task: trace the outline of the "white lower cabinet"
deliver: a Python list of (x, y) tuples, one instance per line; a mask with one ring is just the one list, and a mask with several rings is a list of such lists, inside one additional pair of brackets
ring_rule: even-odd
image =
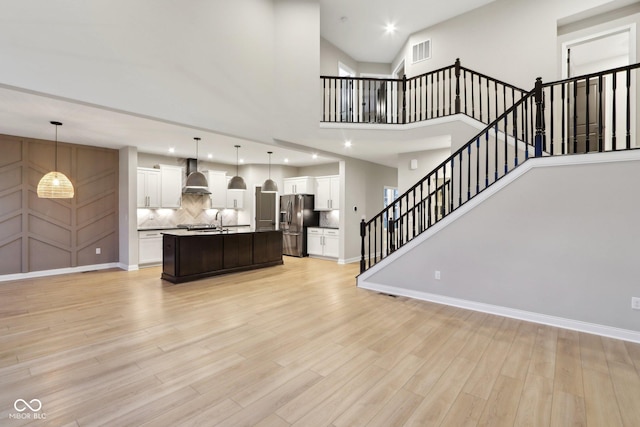
[(138, 264), (139, 266), (148, 265), (156, 265), (162, 263), (162, 236), (161, 232), (156, 230), (152, 231), (139, 231), (139, 255)]
[(337, 258), (339, 257), (339, 230), (335, 229), (315, 228), (307, 228), (307, 251), (309, 255), (314, 255), (326, 257)]

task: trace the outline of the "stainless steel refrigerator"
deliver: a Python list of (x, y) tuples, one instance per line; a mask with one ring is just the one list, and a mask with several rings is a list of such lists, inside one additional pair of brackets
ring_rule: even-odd
[(296, 194), (294, 195), (284, 195), (280, 197), (280, 226), (283, 236), (283, 254), (292, 256), (303, 257), (308, 255), (307, 251), (306, 228), (319, 225), (319, 213), (313, 210), (314, 206), (314, 195), (306, 195)]

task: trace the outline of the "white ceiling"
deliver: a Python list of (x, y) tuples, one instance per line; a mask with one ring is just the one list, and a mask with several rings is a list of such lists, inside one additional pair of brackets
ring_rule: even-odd
[[(0, 85), (0, 133), (18, 136), (52, 140), (55, 134), (54, 127), (49, 123), (52, 119), (62, 121), (63, 125), (58, 131), (58, 141), (118, 149), (126, 145), (136, 146), (140, 152), (180, 157), (195, 157), (196, 144), (193, 138), (200, 137), (199, 159), (207, 159), (208, 154), (212, 155), (210, 161), (231, 164), (236, 162), (235, 144), (241, 145), (238, 156), (248, 164), (265, 164), (269, 161), (267, 151), (273, 151), (272, 164), (285, 164), (285, 157), (291, 166), (304, 166), (333, 162), (345, 156), (353, 157), (394, 166), (398, 147), (393, 144), (375, 144), (347, 149), (342, 145), (345, 138), (337, 137), (333, 140), (318, 141), (317, 147), (323, 146), (325, 150), (315, 150), (307, 146), (274, 141), (272, 145), (221, 134), (212, 129), (202, 129), (114, 110), (6, 86)], [(393, 2), (381, 0), (320, 0), (321, 12), (321, 35), (360, 61), (373, 62), (391, 62), (410, 33), (485, 4), (494, 0), (458, 0), (445, 6), (438, 0), (397, 0)], [(385, 34), (383, 26), (392, 21), (398, 29), (393, 35)], [(174, 153), (169, 152), (170, 147), (175, 149)], [(317, 159), (311, 156), (318, 152)], [(413, 135), (402, 139), (413, 139)]]
[[(269, 160), (268, 151), (273, 151), (272, 164), (287, 164), (293, 166), (305, 166), (337, 161), (337, 157), (322, 154), (315, 159), (311, 156), (318, 151), (303, 146), (286, 148), (223, 135), (212, 131), (111, 110), (101, 107), (0, 86), (0, 133), (38, 139), (53, 140), (55, 136), (55, 128), (49, 122), (53, 120), (64, 122), (58, 130), (58, 140), (64, 142), (118, 149), (128, 145), (137, 147), (140, 152), (185, 158), (196, 157), (196, 143), (193, 137), (201, 137), (198, 147), (199, 159), (228, 164), (236, 164), (236, 144), (241, 146), (238, 150), (239, 158), (248, 164), (267, 164)], [(175, 149), (174, 153), (168, 152), (171, 147)]]
[[(321, 8), (321, 36), (360, 62), (368, 62), (391, 63), (411, 34), (492, 2), (493, 0), (458, 0), (445, 2), (440, 0), (320, 0)], [(396, 28), (396, 32), (388, 33), (385, 29), (388, 24), (393, 24)]]

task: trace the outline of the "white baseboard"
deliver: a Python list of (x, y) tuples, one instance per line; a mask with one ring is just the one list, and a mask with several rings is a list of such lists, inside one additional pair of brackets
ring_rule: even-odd
[(139, 265), (137, 264), (128, 265), (123, 263), (118, 263), (117, 266), (119, 268), (126, 271), (135, 271), (139, 270)]
[(340, 259), (338, 262), (338, 264), (346, 264), (355, 263), (359, 263), (361, 258), (359, 257), (352, 257), (354, 258)]
[(491, 314), (567, 329), (638, 343), (640, 343), (640, 331), (636, 331), (596, 324), (521, 310), (472, 301), (449, 297), (441, 295), (382, 285), (358, 281), (357, 287), (387, 294), (407, 297)]
[[(45, 270), (23, 273), (0, 275), (0, 282), (12, 281), (26, 279), (44, 277), (64, 274), (75, 273), (97, 270), (102, 270), (116, 268), (127, 269), (122, 267), (120, 263), (108, 263), (104, 264), (88, 265), (83, 266), (64, 268), (59, 269)], [(135, 269), (137, 270), (137, 265), (135, 265)]]

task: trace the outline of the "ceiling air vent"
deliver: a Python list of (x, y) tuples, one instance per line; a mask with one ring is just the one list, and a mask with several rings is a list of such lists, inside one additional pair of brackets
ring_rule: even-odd
[(429, 39), (412, 46), (412, 62), (415, 63), (428, 59), (430, 59), (431, 55), (431, 40)]

